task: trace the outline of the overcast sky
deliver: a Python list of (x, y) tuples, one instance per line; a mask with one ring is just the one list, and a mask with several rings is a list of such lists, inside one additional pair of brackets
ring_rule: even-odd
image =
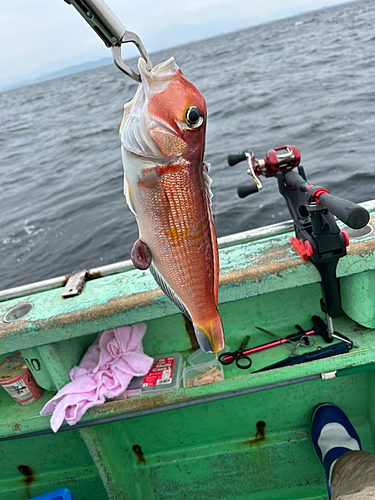
[[(110, 57), (110, 51), (73, 7), (62, 0), (0, 0), (0, 84), (35, 77), (83, 62), (99, 60), (104, 57)], [(206, 33), (210, 36), (271, 20), (342, 3), (343, 0), (145, 0), (107, 0), (107, 3), (128, 30), (136, 32), (141, 38), (149, 52), (203, 38), (202, 33)], [(175, 25), (190, 25), (189, 34), (179, 37)]]

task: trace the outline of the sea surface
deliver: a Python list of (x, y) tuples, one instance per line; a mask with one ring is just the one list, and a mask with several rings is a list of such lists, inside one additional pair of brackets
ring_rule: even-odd
[[(363, 0), (274, 22), (152, 54), (154, 65), (173, 55), (185, 74), (204, 94), (208, 107), (207, 141), (205, 158), (211, 165), (214, 216), (218, 237), (290, 219), (283, 199), (278, 193), (275, 178), (264, 179), (262, 191), (243, 200), (237, 197), (237, 186), (251, 182), (244, 163), (229, 169), (225, 159), (230, 153), (252, 149), (257, 158), (262, 158), (270, 148), (291, 144), (299, 148), (309, 182), (328, 188), (332, 194), (358, 202), (375, 198), (375, 5), (372, 0)], [(134, 96), (137, 84), (117, 70), (112, 64), (100, 68), (5, 92), (0, 93), (0, 173), (1, 183), (0, 206), (0, 290), (61, 275), (83, 268), (92, 268), (130, 258), (130, 249), (137, 237), (137, 228), (133, 214), (127, 208), (123, 194), (123, 174), (118, 133), (124, 104)]]

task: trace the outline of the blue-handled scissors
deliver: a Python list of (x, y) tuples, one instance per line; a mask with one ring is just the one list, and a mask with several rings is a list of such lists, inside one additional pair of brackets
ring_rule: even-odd
[(252, 361), (248, 356), (243, 353), (250, 338), (249, 334), (245, 338), (239, 347), (237, 351), (232, 352), (222, 353), (218, 358), (219, 362), (224, 365), (228, 365), (235, 361), (238, 368), (243, 369), (247, 369), (251, 367)]

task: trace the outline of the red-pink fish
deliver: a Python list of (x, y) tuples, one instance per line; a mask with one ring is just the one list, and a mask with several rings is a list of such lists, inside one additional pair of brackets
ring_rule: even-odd
[(209, 167), (203, 160), (205, 146), (206, 106), (203, 96), (193, 84), (185, 78), (172, 58), (149, 71), (144, 60), (140, 59), (138, 65), (141, 81), (135, 96), (125, 107), (123, 120), (120, 129), (125, 180), (125, 193), (128, 205), (135, 214), (139, 228), (139, 238), (134, 245), (131, 256), (136, 267), (143, 269), (149, 267), (156, 281), (164, 292), (192, 322), (199, 345), (204, 351), (217, 353), (224, 348), (224, 333), (218, 309), (218, 286), (219, 266), (217, 240), (211, 211)]

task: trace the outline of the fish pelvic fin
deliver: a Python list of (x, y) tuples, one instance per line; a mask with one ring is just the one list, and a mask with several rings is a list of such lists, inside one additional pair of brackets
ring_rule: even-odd
[(200, 347), (204, 352), (213, 352), (216, 356), (216, 354), (224, 349), (225, 341), (223, 328), (221, 320), (219, 313), (217, 313), (213, 320), (206, 320), (205, 325), (201, 324), (193, 323), (195, 334)]

